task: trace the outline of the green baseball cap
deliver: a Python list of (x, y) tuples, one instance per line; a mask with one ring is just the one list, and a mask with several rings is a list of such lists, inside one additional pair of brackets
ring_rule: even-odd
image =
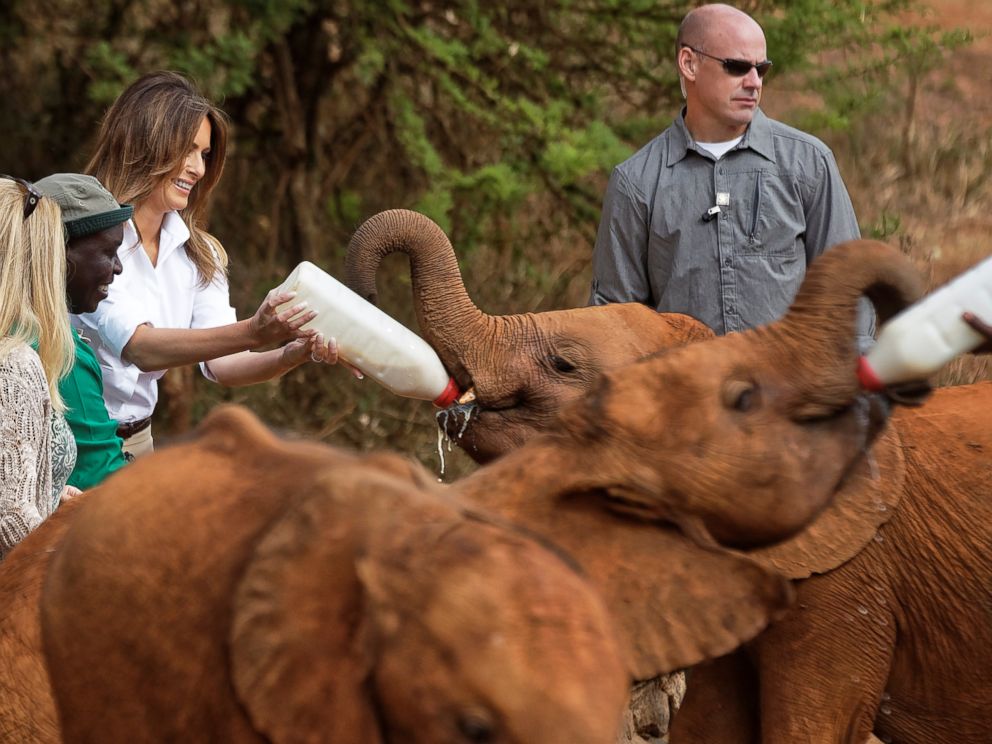
[(127, 221), (133, 215), (133, 207), (129, 205), (120, 205), (95, 177), (76, 173), (61, 173), (48, 176), (34, 183), (35, 187), (43, 194), (57, 203), (61, 208), (63, 224), (70, 239), (92, 235)]

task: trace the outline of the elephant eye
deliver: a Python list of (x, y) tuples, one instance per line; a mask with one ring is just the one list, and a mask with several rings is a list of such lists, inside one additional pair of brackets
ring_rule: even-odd
[(569, 373), (575, 371), (576, 367), (570, 362), (562, 357), (553, 354), (549, 356), (549, 360), (554, 369), (563, 373)]
[(490, 717), (484, 710), (473, 710), (460, 713), (457, 722), (458, 730), (465, 741), (474, 744), (489, 744), (495, 740), (495, 726)]
[(733, 380), (726, 384), (723, 391), (723, 402), (726, 407), (739, 412), (747, 412), (754, 409), (758, 403), (758, 391), (756, 385), (750, 381)]

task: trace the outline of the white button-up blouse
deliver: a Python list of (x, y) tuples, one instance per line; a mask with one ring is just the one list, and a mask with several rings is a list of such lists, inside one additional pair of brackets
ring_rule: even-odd
[[(152, 415), (157, 401), (157, 381), (166, 371), (142, 372), (138, 367), (121, 360), (122, 351), (139, 325), (147, 323), (155, 327), (188, 329), (216, 327), (237, 322), (236, 312), (230, 303), (227, 278), (220, 271), (209, 285), (202, 286), (197, 269), (185, 252), (185, 244), (190, 235), (188, 228), (177, 212), (166, 213), (161, 230), (158, 261), (154, 267), (140, 243), (133, 221), (126, 222), (123, 241), (117, 251), (124, 270), (110, 285), (108, 298), (102, 301), (95, 312), (71, 316), (72, 324), (93, 347), (102, 369), (105, 402), (111, 418), (123, 423), (142, 419)], [(213, 379), (205, 365), (200, 368), (208, 378)]]

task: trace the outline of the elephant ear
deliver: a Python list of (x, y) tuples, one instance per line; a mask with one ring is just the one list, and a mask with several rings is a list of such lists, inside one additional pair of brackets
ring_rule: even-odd
[(629, 672), (636, 679), (645, 679), (723, 655), (757, 635), (790, 604), (793, 595), (788, 582), (745, 557), (722, 548), (699, 546), (673, 527), (640, 521), (606, 510), (595, 493), (555, 498), (488, 498), (486, 508), (554, 543), (580, 565), (603, 597), (619, 631)]
[(318, 479), (312, 492), (301, 497), (261, 538), (234, 596), (230, 659), (234, 688), (256, 729), (277, 744), (293, 742), (348, 744), (380, 744), (382, 739), (366, 686), (374, 660), (364, 592), (354, 567), (363, 550), (362, 530), (356, 527), (356, 518), (332, 492), (349, 492), (353, 473), (335, 469), (332, 486), (330, 475)]
[(852, 558), (879, 535), (879, 528), (894, 515), (902, 494), (905, 477), (905, 461), (897, 431), (890, 427), (875, 443), (854, 472), (850, 474), (827, 508), (804, 530), (782, 543), (751, 551), (746, 554), (762, 565), (793, 579), (804, 579), (815, 573), (823, 573), (836, 568)]

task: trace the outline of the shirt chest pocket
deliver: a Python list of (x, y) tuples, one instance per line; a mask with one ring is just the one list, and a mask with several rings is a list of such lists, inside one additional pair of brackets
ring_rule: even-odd
[(738, 207), (733, 210), (736, 241), (740, 248), (738, 255), (745, 258), (779, 257), (800, 255), (804, 251), (805, 221), (801, 195), (791, 179), (784, 178), (773, 170), (754, 170), (733, 174), (734, 191), (739, 197)]

